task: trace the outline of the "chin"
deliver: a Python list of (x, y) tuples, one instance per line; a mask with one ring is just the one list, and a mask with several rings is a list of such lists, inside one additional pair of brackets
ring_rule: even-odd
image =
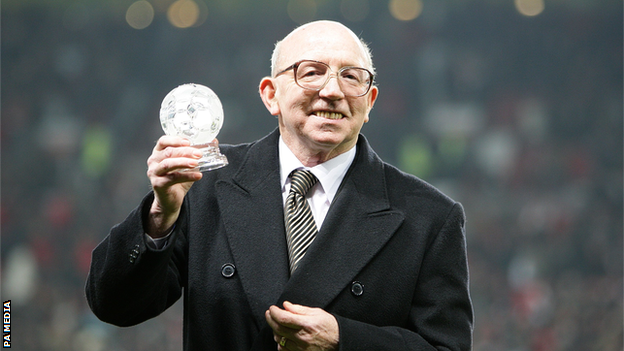
[(311, 137), (311, 140), (317, 145), (327, 148), (334, 148), (342, 145), (346, 145), (351, 143), (355, 144), (355, 140), (348, 139), (343, 135), (332, 133), (321, 133), (321, 135), (315, 135)]
[(328, 144), (339, 144), (345, 141), (345, 136), (341, 134), (334, 131), (328, 130), (323, 130), (315, 132), (309, 137), (319, 143)]

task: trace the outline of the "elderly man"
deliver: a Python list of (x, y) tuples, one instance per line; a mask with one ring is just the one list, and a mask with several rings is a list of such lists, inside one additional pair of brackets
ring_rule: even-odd
[(278, 129), (258, 142), (236, 146), (222, 145), (221, 151), (228, 156), (229, 166), (208, 173), (180, 171), (195, 166), (200, 155), (185, 139), (164, 136), (158, 141), (148, 161), (148, 176), (154, 189), (125, 221), (115, 227), (94, 252), (86, 289), (88, 302), (96, 315), (104, 321), (121, 326), (134, 325), (160, 314), (184, 294), (184, 350), (470, 350), (472, 339), (472, 309), (468, 288), (463, 208), (430, 185), (387, 164), (376, 155), (360, 132), (378, 96), (370, 52), (365, 44), (350, 30), (338, 22), (319, 21), (300, 26), (277, 44), (272, 59), (272, 76), (260, 80), (259, 95), (270, 113), (278, 117)]

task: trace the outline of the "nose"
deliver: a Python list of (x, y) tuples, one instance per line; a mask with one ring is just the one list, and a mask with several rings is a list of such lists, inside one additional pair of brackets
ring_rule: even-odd
[(337, 74), (332, 72), (329, 77), (326, 83), (319, 92), (319, 96), (334, 100), (340, 99), (345, 97), (345, 96), (341, 88)]

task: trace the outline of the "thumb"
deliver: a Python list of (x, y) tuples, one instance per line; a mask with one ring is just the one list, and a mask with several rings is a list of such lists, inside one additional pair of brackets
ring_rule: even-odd
[(284, 309), (292, 313), (299, 314), (305, 314), (306, 310), (306, 307), (301, 305), (295, 304), (292, 303), (288, 301), (284, 301), (283, 305)]

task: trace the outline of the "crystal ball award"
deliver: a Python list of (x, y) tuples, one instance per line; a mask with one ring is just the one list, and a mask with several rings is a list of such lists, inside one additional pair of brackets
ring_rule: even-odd
[(163, 100), (160, 111), (160, 121), (165, 134), (172, 136), (178, 136), (188, 139), (193, 147), (200, 149), (204, 153), (197, 168), (187, 170), (189, 171), (208, 171), (220, 168), (229, 164), (226, 156), (221, 154), (217, 142), (213, 142), (222, 127), (224, 115), (222, 105), (217, 95), (209, 88), (200, 84), (188, 83), (177, 87), (167, 94)]

